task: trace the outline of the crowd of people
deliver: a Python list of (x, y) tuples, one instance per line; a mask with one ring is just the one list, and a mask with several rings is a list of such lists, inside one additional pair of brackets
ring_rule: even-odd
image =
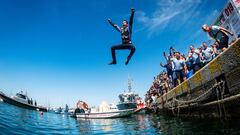
[[(203, 42), (199, 47), (195, 47), (194, 45), (190, 45), (189, 48), (187, 55), (185, 55), (181, 53), (171, 46), (167, 55), (164, 51), (163, 54), (164, 59), (165, 58), (166, 62), (164, 65), (161, 61), (160, 66), (164, 68), (166, 69), (154, 78), (153, 82), (150, 88), (147, 92), (145, 96), (145, 101), (147, 105), (148, 106), (149, 106), (159, 97), (170, 90), (179, 85), (184, 81), (191, 77), (192, 76), (199, 70), (207, 64), (222, 52), (226, 50), (228, 48), (229, 44), (228, 45), (229, 39), (229, 35), (233, 36), (233, 33), (226, 29), (222, 27), (218, 26), (209, 26), (205, 24), (202, 27), (203, 31), (208, 33), (211, 38), (215, 39), (216, 42), (210, 45), (207, 44), (207, 42)], [(236, 40), (232, 40), (233, 43)]]

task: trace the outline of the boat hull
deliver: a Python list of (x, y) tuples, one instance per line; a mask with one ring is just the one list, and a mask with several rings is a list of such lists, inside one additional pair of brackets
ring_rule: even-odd
[(103, 112), (89, 113), (79, 113), (75, 114), (75, 117), (78, 118), (96, 119), (114, 118), (118, 118), (131, 116), (134, 112), (134, 109), (127, 109), (125, 110), (111, 111), (107, 112)]
[(28, 109), (32, 110), (41, 111), (47, 112), (47, 109), (43, 107), (37, 106), (32, 105), (20, 102), (13, 99), (5, 95), (4, 93), (0, 92), (0, 99), (2, 99), (2, 101), (8, 103), (19, 107)]
[(135, 103), (121, 103), (117, 105), (117, 107), (119, 110), (132, 109), (137, 109), (137, 104)]

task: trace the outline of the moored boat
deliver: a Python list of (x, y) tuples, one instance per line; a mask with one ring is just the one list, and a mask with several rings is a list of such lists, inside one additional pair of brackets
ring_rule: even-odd
[(42, 111), (46, 112), (47, 110), (47, 108), (40, 106), (37, 105), (36, 102), (34, 104), (33, 101), (29, 99), (27, 95), (22, 92), (17, 93), (15, 96), (10, 97), (6, 95), (2, 92), (0, 92), (0, 97), (2, 100), (4, 102), (20, 107), (32, 110), (41, 111)]

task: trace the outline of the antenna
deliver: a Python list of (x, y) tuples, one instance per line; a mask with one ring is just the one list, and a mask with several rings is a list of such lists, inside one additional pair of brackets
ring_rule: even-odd
[(130, 93), (132, 90), (132, 85), (131, 87), (132, 81), (132, 80), (129, 74), (128, 79), (128, 89)]

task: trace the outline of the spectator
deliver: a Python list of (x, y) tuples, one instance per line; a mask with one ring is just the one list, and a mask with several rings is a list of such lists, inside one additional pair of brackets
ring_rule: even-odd
[(204, 43), (203, 41), (202, 46), (203, 47), (202, 54), (202, 60), (204, 64), (205, 65), (210, 62), (213, 58), (214, 53), (212, 48), (208, 47), (205, 41)]
[[(193, 62), (192, 61), (191, 58), (188, 58), (188, 56), (185, 61), (186, 66), (185, 66), (186, 67), (185, 70), (186, 70), (185, 74), (186, 74), (186, 79), (190, 78), (193, 75), (193, 67), (192, 64)], [(187, 69), (187, 70), (186, 69)]]
[(169, 61), (168, 59), (167, 64), (163, 65), (161, 62), (160, 65), (161, 66), (163, 67), (166, 68), (167, 74), (169, 78), (172, 78), (173, 73), (172, 64), (170, 60)]
[(216, 48), (216, 44), (212, 44), (214, 45), (211, 45), (211, 47), (213, 51), (213, 60), (218, 54), (218, 52)]
[(201, 61), (200, 57), (201, 59), (201, 54), (199, 50), (194, 48), (194, 47), (192, 44), (190, 47), (190, 52), (189, 50), (187, 61), (189, 60), (191, 63), (191, 69), (193, 69), (193, 72), (196, 73), (201, 67), (200, 63)]
[(204, 68), (204, 64), (205, 66), (203, 59), (202, 61), (203, 57), (202, 55), (203, 47), (201, 46), (196, 49), (199, 51), (199, 56), (198, 54), (200, 61), (199, 59), (200, 63), (200, 67), (199, 65), (200, 69), (199, 67), (200, 70), (203, 66)]
[(214, 38), (219, 45), (218, 48), (219, 49), (223, 51), (228, 48), (228, 42), (229, 38), (228, 35), (229, 33), (232, 37), (233, 35), (233, 33), (226, 29), (222, 27), (213, 25), (214, 26), (209, 26), (206, 24), (205, 23), (202, 27), (203, 31), (208, 33), (210, 37)]
[[(170, 49), (168, 57), (167, 58), (165, 53), (164, 51), (163, 55), (167, 62), (165, 65), (161, 62), (160, 65), (161, 66), (165, 68), (167, 72), (164, 71), (160, 73), (157, 77), (154, 77), (154, 81), (153, 81), (152, 85), (145, 96), (145, 100), (148, 106), (153, 107), (155, 107), (151, 105), (158, 99), (163, 98), (161, 96), (178, 85), (182, 82), (188, 78), (189, 78), (195, 73), (202, 67), (208, 63), (228, 47), (228, 42), (229, 38), (227, 34), (233, 35), (232, 33), (224, 28), (217, 26), (212, 26), (210, 27), (205, 24), (202, 27), (203, 30), (208, 33), (211, 37), (215, 39), (217, 41), (213, 44), (209, 48), (206, 42), (203, 42), (201, 46), (199, 48), (195, 49), (193, 45), (190, 46), (190, 50), (186, 58), (184, 54), (181, 54), (178, 52), (172, 47), (170, 47)], [(237, 37), (240, 38), (240, 32)]]
[(173, 63), (173, 68), (174, 66), (173, 71), (173, 80), (174, 86), (176, 86), (180, 84), (182, 81), (183, 83), (183, 78), (185, 77), (184, 74), (185, 76), (184, 71), (185, 61), (180, 59), (180, 57), (181, 57), (179, 52), (175, 52), (174, 56), (176, 57), (171, 58), (171, 60)]
[[(169, 58), (166, 57), (166, 53), (164, 51), (163, 55), (167, 62), (167, 64), (163, 65), (161, 62), (160, 65), (161, 66), (165, 68), (166, 68), (168, 76), (168, 77), (172, 79), (173, 72), (172, 69), (172, 64)], [(170, 52), (171, 54), (171, 51)]]
[(164, 93), (166, 93), (170, 90), (169, 79), (168, 74), (164, 72), (162, 78), (163, 87)]

